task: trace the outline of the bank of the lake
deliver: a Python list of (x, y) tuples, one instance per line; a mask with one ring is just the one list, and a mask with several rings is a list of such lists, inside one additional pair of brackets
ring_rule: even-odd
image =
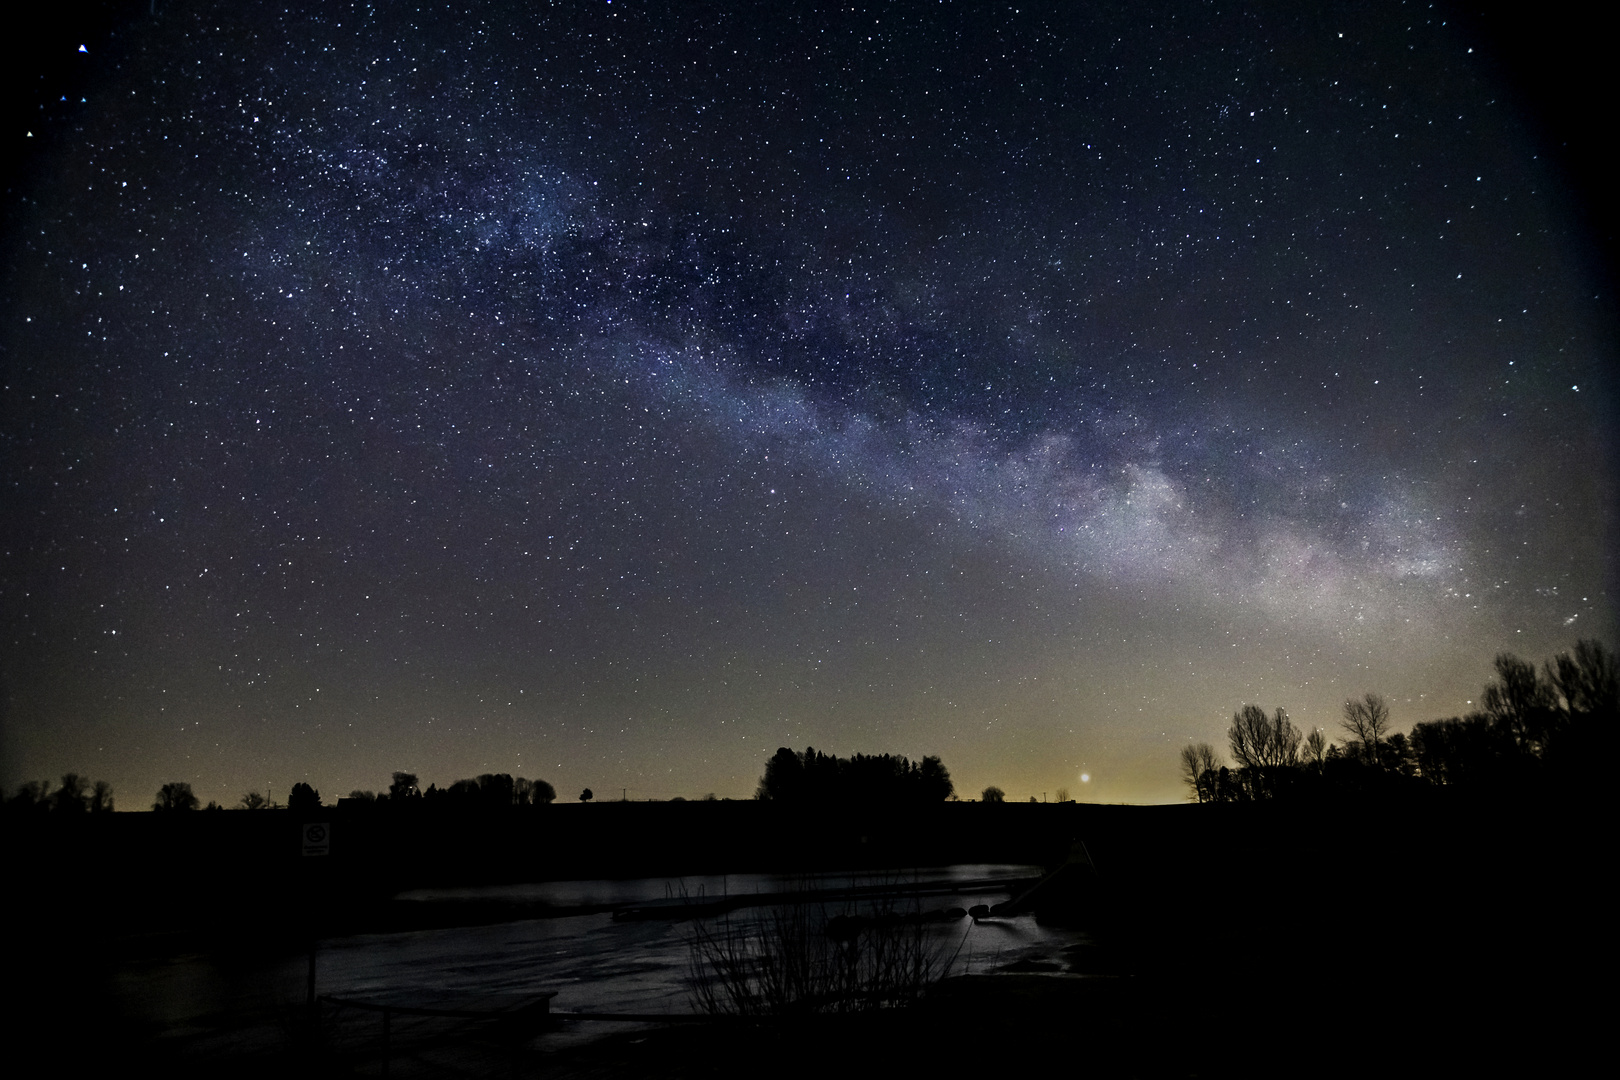
[[(523, 817), (442, 819), (332, 813), (332, 854), (324, 861), (299, 855), (295, 820), (272, 813), (114, 816), (110, 824), (9, 836), (27, 933), (12, 935), (13, 970), (29, 972), (37, 989), (13, 1021), (35, 1044), (108, 1059), (153, 1051), (107, 991), (108, 972), (129, 961), (171, 966), (198, 955), (243, 972), (271, 956), (297, 970), (304, 934), (330, 941), (388, 929), (372, 921), (407, 889), (448, 889), (571, 877), (603, 880), (722, 871), (760, 873), (995, 862), (1050, 866), (1081, 838), (1098, 871), (1081, 927), (1128, 977), (1086, 987), (1115, 1004), (1111, 1035), (1096, 1034), (1056, 988), (1041, 987), (1052, 1009), (1020, 1004), (996, 1021), (993, 1004), (972, 1005), (948, 1023), (952, 1061), (1010, 1053), (1007, 1042), (1138, 1039), (1171, 1074), (1331, 1070), (1339, 1064), (1418, 1059), (1449, 1073), (1455, 1065), (1562, 1060), (1600, 1029), (1594, 1000), (1576, 990), (1574, 977), (1607, 923), (1594, 810), (1583, 802), (1462, 800), (1441, 795), (1417, 802), (1322, 805), (1123, 807), (947, 804), (919, 814), (856, 812), (793, 815), (752, 803), (548, 807)], [(495, 928), (515, 925), (490, 913), (505, 901), (487, 895), (478, 921)], [(881, 1031), (924, 1022), (919, 1015), (873, 1021)], [(97, 1044), (84, 1041), (85, 1029), (124, 1034)], [(644, 1035), (682, 1044), (700, 1035)], [(967, 859), (926, 859), (939, 852), (971, 854)]]

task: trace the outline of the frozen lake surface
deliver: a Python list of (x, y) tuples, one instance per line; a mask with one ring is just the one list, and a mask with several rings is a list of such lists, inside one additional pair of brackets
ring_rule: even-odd
[[(559, 992), (552, 1009), (558, 1012), (688, 1013), (693, 1009), (687, 985), (693, 930), (690, 920), (615, 921), (608, 913), (476, 927), (334, 939), (321, 943), (320, 992), (340, 996), (357, 996), (412, 987), (487, 993)], [(1011, 899), (1013, 885), (1040, 876), (1039, 868), (1007, 865), (963, 865), (919, 871), (822, 875), (812, 878), (760, 874), (684, 878), (553, 882), (479, 889), (419, 890), (400, 898), (423, 903), (484, 899), (542, 902), (559, 907), (611, 904), (628, 905), (681, 897), (710, 899), (819, 889), (829, 892), (885, 886), (920, 887), (926, 894), (914, 903), (919, 910), (962, 909)], [(1075, 940), (1074, 932), (1041, 927), (1029, 918), (975, 922), (964, 919), (929, 924), (929, 932), (954, 974), (987, 970), (1016, 960), (1051, 955)], [(825, 904), (828, 916), (851, 910), (850, 901), (834, 899)], [(749, 919), (751, 909), (743, 908), (732, 919)], [(896, 909), (909, 910), (913, 903), (901, 899)]]
[[(555, 990), (552, 1011), (564, 1016), (574, 1012), (691, 1015), (695, 1008), (689, 985), (695, 928), (693, 920), (653, 919), (618, 921), (603, 911), (496, 924), (333, 937), (317, 943), (317, 991), (321, 996), (398, 1002), (455, 995), (526, 995)], [(563, 908), (637, 904), (681, 898), (732, 898), (821, 890), (812, 918), (873, 911), (873, 890), (891, 886), (919, 895), (890, 900), (895, 911), (941, 911), (1009, 900), (1018, 885), (1040, 875), (1037, 867), (981, 864), (899, 872), (826, 874), (815, 877), (756, 874), (703, 877), (551, 882), (478, 888), (416, 890), (399, 896), (401, 902), (432, 904), (496, 900)], [(306, 997), (307, 960), (303, 956), (234, 965), (213, 957), (189, 956), (125, 966), (115, 974), (114, 991), (125, 1011), (168, 1037), (273, 1043)], [(1037, 925), (1032, 917), (985, 920), (935, 918), (924, 927), (939, 974), (988, 973), (1016, 963), (1057, 962), (1063, 949), (1085, 938), (1080, 931)], [(742, 922), (767, 915), (767, 906), (742, 906), (729, 917)], [(570, 1024), (569, 1042), (611, 1024)], [(853, 888), (863, 899), (848, 899)]]

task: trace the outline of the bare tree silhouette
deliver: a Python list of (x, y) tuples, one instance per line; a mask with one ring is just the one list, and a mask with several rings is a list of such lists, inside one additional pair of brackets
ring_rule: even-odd
[(513, 802), (518, 805), (542, 805), (554, 801), (556, 797), (555, 789), (549, 783), (542, 780), (529, 780), (519, 776), (513, 783)]
[(1510, 739), (1519, 754), (1538, 758), (1545, 750), (1557, 709), (1556, 692), (1553, 683), (1541, 681), (1534, 664), (1507, 653), (1497, 655), (1495, 663), (1498, 679), (1487, 686), (1482, 695), (1483, 709), (1495, 728)]
[(1360, 700), (1345, 701), (1341, 725), (1351, 737), (1362, 760), (1369, 764), (1378, 765), (1381, 759), (1380, 747), (1390, 727), (1389, 709), (1384, 699), (1375, 693), (1368, 693)]
[(1573, 656), (1563, 652), (1544, 665), (1546, 680), (1562, 700), (1564, 710), (1574, 716), (1606, 716), (1612, 719), (1620, 710), (1620, 675), (1615, 656), (1594, 640), (1582, 640), (1577, 643)]
[(1294, 726), (1283, 709), (1277, 709), (1274, 717), (1267, 717), (1263, 709), (1254, 705), (1245, 705), (1234, 717), (1228, 734), (1231, 753), (1239, 766), (1239, 778), (1250, 798), (1270, 798), (1277, 794), (1284, 772), (1298, 764), (1298, 753), (1303, 737), (1298, 728)]
[(1217, 786), (1217, 772), (1220, 767), (1218, 754), (1212, 745), (1203, 742), (1182, 747), (1180, 754), (1183, 781), (1189, 785), (1190, 797), (1199, 802), (1215, 801)]
[(1323, 771), (1329, 747), (1327, 740), (1321, 729), (1316, 727), (1304, 739), (1302, 756), (1304, 763), (1314, 772), (1319, 774)]

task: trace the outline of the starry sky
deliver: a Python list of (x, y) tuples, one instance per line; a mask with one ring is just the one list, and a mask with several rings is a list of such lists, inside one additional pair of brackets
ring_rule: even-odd
[(426, 784), (497, 771), (633, 798), (748, 796), (776, 747), (942, 756), (960, 790), (1118, 802), (1180, 801), (1176, 753), (1189, 739), (1220, 744), (1234, 709), (1250, 701), (1333, 733), (1345, 698), (1383, 692), (1397, 727), (1469, 710), (1501, 649), (1538, 659), (1594, 635), (1616, 645), (1614, 319), (1604, 255), (1534, 113), (1505, 83), (1468, 25), (1427, 4), (1081, 4), (675, 5), (619, 0), (529, 5), (142, 3), (85, 40), (70, 23), (33, 47), (49, 73), (5, 136), (20, 152), (6, 189), (0, 376), (0, 784), (77, 772), (111, 780), (126, 810), (172, 779), (223, 803), (308, 780), (329, 799), (410, 769)]

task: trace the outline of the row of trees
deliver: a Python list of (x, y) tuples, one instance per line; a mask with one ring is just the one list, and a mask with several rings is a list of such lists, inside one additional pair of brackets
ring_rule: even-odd
[[(188, 782), (170, 782), (161, 786), (151, 807), (154, 812), (173, 812), (194, 811), (203, 806)], [(319, 808), (321, 804), (318, 794), (308, 783), (294, 783), (289, 795), (289, 806), (295, 809)], [(253, 810), (266, 809), (284, 809), (282, 805), (255, 791), (249, 791), (239, 802), (236, 808)], [(205, 809), (211, 811), (224, 810), (224, 806), (211, 799)]]
[[(835, 757), (808, 748), (801, 754), (783, 747), (768, 763), (755, 798), (790, 803), (837, 801), (918, 805), (956, 798), (949, 772), (938, 757), (928, 756), (915, 763), (900, 755)], [(431, 784), (423, 791), (416, 773), (395, 771), (385, 792), (353, 790), (346, 799), (373, 805), (407, 804), (488, 809), (550, 804), (558, 797), (551, 783), (503, 774), (485, 774), (457, 781), (441, 789)], [(58, 788), (43, 780), (23, 784), (11, 799), (0, 798), (9, 814), (71, 814), (110, 812), (113, 808), (112, 785), (68, 773)], [(245, 793), (233, 809), (313, 811), (324, 807), (320, 792), (307, 783), (300, 782), (292, 785), (285, 805), (256, 790)], [(213, 800), (204, 805), (187, 781), (162, 784), (150, 808), (163, 813), (227, 809)], [(982, 801), (1004, 803), (1005, 793), (993, 785), (982, 792)], [(578, 797), (589, 803), (595, 795), (588, 787)], [(1058, 790), (1057, 802), (1069, 802), (1068, 791)], [(716, 801), (711, 793), (704, 800)]]
[[(509, 774), (482, 774), (475, 778), (457, 780), (443, 789), (431, 784), (423, 791), (416, 773), (395, 771), (387, 791), (353, 790), (346, 800), (373, 805), (396, 805), (409, 804), (494, 809), (520, 806), (548, 804), (556, 800), (555, 788), (546, 781), (514, 777)], [(289, 796), (288, 808), (298, 811), (320, 808), (323, 804), (319, 792), (306, 783), (294, 784)], [(275, 809), (275, 804), (257, 792), (248, 792), (238, 805), (244, 809)], [(580, 797), (589, 800), (588, 792)]]
[(458, 780), (442, 790), (431, 784), (425, 791), (421, 791), (416, 774), (395, 772), (388, 792), (375, 795), (365, 791), (352, 792), (350, 798), (370, 802), (406, 802), (418, 799), (431, 803), (443, 802), (450, 804), (498, 808), (529, 805), (546, 805), (556, 800), (556, 792), (551, 783), (503, 774), (482, 774), (475, 778)]
[[(549, 782), (502, 774), (486, 774), (457, 781), (442, 789), (430, 784), (424, 792), (415, 773), (395, 772), (387, 792), (355, 791), (348, 797), (360, 802), (382, 804), (416, 803), (446, 807), (476, 807), (491, 808), (548, 804), (556, 800), (556, 791)], [(23, 783), (9, 799), (0, 792), (0, 808), (9, 816), (71, 815), (112, 812), (113, 789), (107, 781), (91, 781), (75, 773), (67, 773), (58, 787), (45, 780)], [(285, 806), (256, 790), (245, 793), (234, 808), (250, 810), (285, 809), (301, 812), (323, 808), (320, 793), (306, 782), (292, 784)], [(178, 781), (161, 785), (150, 808), (163, 813), (227, 809), (212, 800), (205, 807), (188, 782)], [(587, 788), (579, 797), (587, 802), (594, 796)]]
[(1497, 680), (1484, 690), (1481, 711), (1465, 716), (1416, 724), (1411, 734), (1412, 754), (1419, 770), (1439, 783), (1495, 782), (1505, 772), (1531, 762), (1566, 775), (1579, 769), (1600, 767), (1606, 747), (1620, 721), (1620, 670), (1615, 657), (1595, 641), (1581, 641), (1572, 654), (1559, 654), (1539, 671), (1533, 665), (1506, 653), (1496, 658)]
[(63, 775), (59, 786), (53, 786), (50, 781), (34, 781), (22, 783), (11, 798), (0, 797), (7, 815), (29, 816), (48, 815), (76, 816), (111, 812), (115, 808), (112, 784), (105, 781), (91, 781), (87, 778), (71, 772)]
[(1227, 740), (1234, 766), (1226, 766), (1214, 747), (1206, 743), (1187, 745), (1180, 752), (1181, 774), (1198, 802), (1263, 801), (1310, 789), (1363, 789), (1396, 785), (1499, 785), (1505, 781), (1541, 774), (1570, 775), (1601, 760), (1601, 741), (1611, 738), (1620, 720), (1620, 666), (1598, 641), (1580, 641), (1572, 653), (1560, 653), (1540, 667), (1506, 652), (1495, 660), (1497, 677), (1482, 692), (1480, 710), (1461, 717), (1417, 723), (1409, 735), (1391, 731), (1388, 703), (1374, 693), (1345, 703), (1340, 724), (1345, 736), (1344, 744), (1329, 743), (1320, 729), (1303, 734), (1282, 709), (1269, 716), (1259, 706), (1247, 705), (1234, 714)]
[(849, 759), (825, 754), (808, 747), (802, 753), (783, 747), (770, 758), (755, 794), (756, 799), (790, 804), (871, 803), (900, 805), (936, 803), (950, 798), (955, 789), (948, 771), (938, 756), (926, 756), (915, 764), (902, 755), (855, 755)]
[[(982, 802), (1000, 804), (1006, 803), (1006, 795), (1003, 789), (998, 786), (992, 785), (982, 790), (980, 798)], [(1059, 788), (1054, 791), (1055, 800), (1059, 805), (1073, 801), (1067, 788)], [(1041, 798), (1031, 795), (1028, 799), (1028, 803), (1038, 803), (1044, 800), (1044, 792)]]

